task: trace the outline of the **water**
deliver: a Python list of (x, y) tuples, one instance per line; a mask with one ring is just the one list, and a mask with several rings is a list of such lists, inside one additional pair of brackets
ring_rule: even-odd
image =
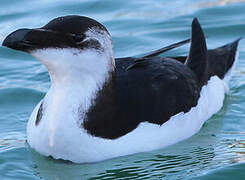
[[(239, 61), (233, 77), (230, 83), (230, 93), (226, 96), (223, 108), (206, 123), (198, 134), (187, 140), (166, 148), (150, 152), (146, 152), (96, 163), (78, 165), (62, 161), (56, 161), (50, 158), (46, 158), (31, 150), (26, 143), (26, 125), (30, 114), (35, 106), (47, 91), (50, 85), (48, 73), (44, 66), (27, 54), (0, 47), (0, 179), (56, 179), (60, 180), (73, 179), (197, 179), (245, 179), (245, 155), (245, 40), (240, 42), (240, 52)], [(244, 13), (245, 5), (245, 0), (215, 0), (211, 1), (197, 0), (168, 1), (158, 0), (153, 1), (143, 0), (134, 1), (124, 0), (85, 0), (81, 1), (75, 0), (66, 1), (62, 0), (41, 0), (37, 1), (25, 0), (20, 1), (16, 0), (9, 1), (1, 0), (0, 13), (0, 42), (9, 33), (16, 29), (26, 27), (32, 28), (41, 26), (55, 17), (70, 14), (78, 14), (92, 17), (104, 24), (111, 33), (114, 43), (115, 57), (134, 56), (156, 49), (190, 37), (190, 25), (193, 17), (198, 17), (208, 38), (207, 42), (209, 48), (217, 47), (245, 35), (245, 17)], [(188, 45), (167, 53), (170, 55), (185, 55), (188, 51)]]

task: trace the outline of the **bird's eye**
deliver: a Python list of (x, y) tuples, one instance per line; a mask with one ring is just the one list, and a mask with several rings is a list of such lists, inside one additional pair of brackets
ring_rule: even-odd
[(75, 42), (78, 43), (84, 40), (84, 35), (76, 34), (74, 37)]

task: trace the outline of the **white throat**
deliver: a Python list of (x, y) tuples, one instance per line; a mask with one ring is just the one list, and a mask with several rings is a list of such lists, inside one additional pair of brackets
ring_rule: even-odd
[(67, 48), (59, 49), (51, 48), (47, 49), (37, 50), (33, 52), (32, 51), (32, 55), (41, 61), (47, 68), (50, 75), (52, 85), (61, 84), (73, 83), (74, 85), (78, 84), (82, 84), (86, 79), (91, 78), (99, 83), (103, 83), (108, 73), (114, 70), (114, 57), (108, 55), (104, 53), (97, 52), (94, 50), (82, 50), (71, 48)]

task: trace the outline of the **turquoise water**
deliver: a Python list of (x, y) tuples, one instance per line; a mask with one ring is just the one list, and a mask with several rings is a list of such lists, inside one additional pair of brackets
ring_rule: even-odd
[[(169, 147), (155, 151), (136, 154), (96, 163), (78, 165), (62, 161), (56, 161), (50, 158), (46, 158), (31, 150), (26, 143), (26, 125), (31, 112), (35, 106), (46, 93), (50, 85), (49, 77), (46, 68), (28, 54), (11, 50), (0, 46), (0, 179), (55, 179), (59, 180), (74, 179), (203, 179), (245, 179), (245, 64), (245, 39), (240, 44), (240, 52), (239, 61), (233, 77), (230, 82), (230, 91), (225, 99), (223, 108), (209, 120), (204, 125), (200, 132), (189, 139)], [(245, 0), (216, 0), (212, 1), (196, 0), (169, 1), (163, 0), (157, 0), (153, 1), (145, 0), (132, 1), (128, 0), (85, 0), (81, 1), (75, 0), (66, 1), (56, 0), (51, 1), (47, 0), (32, 1), (28, 0), (1, 0), (0, 13), (0, 42), (11, 32), (16, 29), (25, 27), (29, 28), (40, 27), (55, 17), (70, 14), (76, 14), (89, 16), (103, 23), (111, 33), (114, 43), (115, 56), (117, 57), (141, 55), (145, 52), (156, 49), (190, 37), (190, 25), (193, 17), (198, 17), (208, 38), (207, 42), (209, 48), (217, 47), (245, 35)], [(187, 53), (189, 46), (185, 46), (167, 53), (170, 55), (183, 55)]]

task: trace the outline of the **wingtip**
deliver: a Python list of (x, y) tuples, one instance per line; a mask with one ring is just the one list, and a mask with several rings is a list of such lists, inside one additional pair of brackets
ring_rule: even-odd
[(206, 81), (205, 76), (207, 64), (207, 49), (205, 37), (204, 33), (199, 22), (197, 18), (194, 18), (192, 22), (192, 35), (191, 40), (192, 38), (191, 45), (188, 57), (186, 61), (186, 65), (195, 73), (200, 82), (200, 84), (202, 84)]
[(192, 22), (192, 26), (196, 25), (200, 25), (200, 24), (197, 17), (194, 17)]
[(199, 30), (197, 31), (202, 31), (202, 29), (200, 23), (199, 24), (198, 18), (194, 17), (196, 18), (193, 18), (192, 25), (192, 31)]
[(192, 43), (190, 44), (195, 45), (199, 45), (200, 43), (205, 47), (203, 48), (207, 49), (206, 46), (206, 39), (202, 28), (197, 18), (195, 18), (197, 17), (193, 18), (192, 25), (192, 38), (191, 36), (192, 41), (191, 41)]

